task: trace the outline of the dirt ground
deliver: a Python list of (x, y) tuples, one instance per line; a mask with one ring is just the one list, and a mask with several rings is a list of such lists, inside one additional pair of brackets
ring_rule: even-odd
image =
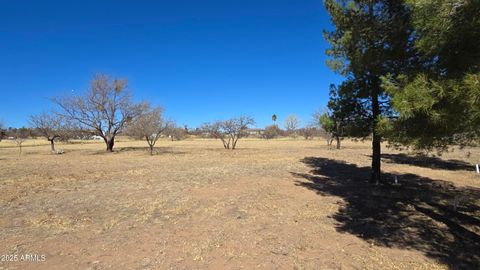
[(66, 144), (58, 145), (66, 153), (62, 155), (51, 155), (47, 144), (39, 140), (26, 142), (21, 157), (12, 142), (0, 141), (0, 228), (1, 234), (0, 255), (7, 260), (17, 256), (16, 262), (0, 262), (0, 269), (480, 269), (480, 176), (476, 174), (473, 164), (480, 159), (480, 149), (457, 150), (438, 158), (414, 157), (389, 149), (384, 149), (383, 164), (385, 183), (378, 185), (368, 183), (369, 143), (344, 142), (342, 150), (330, 149), (323, 140), (240, 140), (236, 151), (225, 151), (219, 141), (198, 139), (181, 141), (159, 141), (157, 155), (149, 156), (145, 142), (118, 141), (115, 153), (105, 153), (102, 142)]

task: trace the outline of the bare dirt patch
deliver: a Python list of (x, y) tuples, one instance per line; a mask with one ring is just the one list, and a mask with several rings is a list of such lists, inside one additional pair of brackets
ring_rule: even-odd
[[(0, 198), (2, 242), (0, 252), (4, 254), (45, 254), (46, 262), (1, 262), (0, 269), (11, 269), (254, 269), (426, 269), (469, 268), (479, 266), (478, 241), (480, 213), (479, 190), (480, 177), (475, 174), (472, 164), (480, 152), (475, 149), (456, 151), (438, 159), (416, 159), (388, 149), (384, 158), (385, 178), (392, 183), (396, 177), (400, 185), (389, 184), (378, 186), (368, 184), (369, 147), (367, 143), (346, 142), (342, 150), (332, 150), (322, 141), (284, 140), (241, 140), (236, 151), (225, 151), (220, 142), (211, 140), (190, 140), (178, 142), (160, 141), (157, 155), (150, 156), (144, 143), (124, 140), (116, 143), (116, 153), (104, 153), (102, 143), (58, 145), (67, 152), (63, 155), (49, 155), (49, 146), (38, 142), (26, 143), (21, 158), (7, 142), (0, 142)], [(457, 208), (452, 210), (454, 200)]]

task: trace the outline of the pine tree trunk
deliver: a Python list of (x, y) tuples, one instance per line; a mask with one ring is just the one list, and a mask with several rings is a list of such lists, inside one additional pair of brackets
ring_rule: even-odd
[(381, 145), (380, 138), (376, 135), (374, 135), (374, 138), (372, 142), (372, 151), (373, 149), (372, 156), (372, 169), (371, 182), (377, 183), (378, 184), (380, 182), (381, 178)]
[(380, 115), (380, 108), (379, 104), (378, 95), (374, 94), (372, 97), (372, 115), (373, 119), (372, 144), (372, 166), (371, 177), (370, 182), (378, 184), (381, 179), (381, 138), (378, 132), (377, 126), (378, 124), (378, 118)]
[(337, 136), (336, 139), (336, 149), (340, 149), (341, 147), (341, 141), (339, 136)]

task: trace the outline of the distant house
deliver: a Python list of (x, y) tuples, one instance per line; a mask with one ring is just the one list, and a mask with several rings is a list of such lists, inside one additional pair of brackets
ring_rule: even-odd
[(249, 129), (246, 131), (248, 135), (249, 136), (255, 137), (258, 136), (258, 137), (263, 135), (264, 133), (264, 129)]
[(102, 137), (97, 135), (93, 135), (92, 137), (91, 135), (89, 139), (92, 140), (103, 140), (103, 138)]

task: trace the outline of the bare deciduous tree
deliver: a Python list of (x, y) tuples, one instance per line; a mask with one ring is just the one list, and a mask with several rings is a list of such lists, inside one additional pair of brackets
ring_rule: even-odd
[(282, 130), (275, 125), (272, 125), (265, 127), (264, 133), (262, 135), (263, 138), (268, 139), (273, 139), (282, 135)]
[(27, 128), (22, 127), (22, 128), (17, 129), (12, 133), (14, 140), (16, 144), (19, 149), (19, 156), (21, 156), (22, 152), (22, 144), (26, 141), (28, 137), (29, 131)]
[(187, 130), (184, 126), (184, 128), (177, 126), (173, 122), (167, 130), (166, 133), (172, 141), (178, 140), (177, 141), (185, 139), (188, 135), (189, 135)]
[(51, 145), (51, 152), (58, 154), (62, 152), (56, 152), (55, 143), (58, 140), (67, 140), (70, 134), (69, 128), (63, 117), (54, 113), (45, 113), (45, 112), (38, 115), (34, 115), (30, 117), (30, 123), (32, 127), (36, 129), (39, 133), (49, 141)]
[(215, 138), (221, 140), (225, 149), (230, 149), (235, 150), (238, 140), (243, 137), (246, 136), (246, 132), (249, 126), (254, 125), (254, 119), (248, 116), (242, 116), (238, 118), (234, 118), (224, 121), (218, 121), (211, 124), (210, 123), (204, 124), (202, 128), (204, 132), (209, 134), (210, 137)]
[(300, 130), (301, 135), (303, 136), (305, 140), (308, 140), (313, 138), (317, 132), (318, 131), (315, 127), (311, 126), (308, 126), (301, 129)]
[(60, 106), (63, 111), (62, 114), (66, 119), (75, 123), (81, 128), (93, 130), (95, 134), (103, 138), (106, 145), (106, 150), (110, 152), (113, 150), (115, 138), (125, 127), (130, 122), (140, 115), (147, 105), (143, 103), (137, 104), (132, 101), (130, 92), (127, 88), (127, 80), (112, 79), (106, 75), (101, 74), (94, 76), (89, 90), (85, 96), (76, 96), (54, 99), (55, 103)]
[(155, 108), (146, 108), (144, 113), (137, 117), (135, 121), (129, 126), (127, 130), (127, 134), (133, 137), (146, 140), (149, 146), (150, 154), (153, 155), (155, 145), (158, 140), (164, 132), (170, 128), (171, 124), (164, 119), (161, 107), (157, 107)]
[(246, 136), (246, 130), (247, 130), (249, 126), (253, 125), (255, 123), (253, 119), (253, 118), (246, 116), (241, 116), (241, 117), (228, 120), (224, 122), (224, 129), (228, 135), (230, 140), (231, 140), (232, 149), (235, 149), (237, 143), (239, 139), (245, 136)]
[(202, 125), (201, 130), (210, 137), (215, 139), (219, 139), (221, 140), (223, 144), (225, 149), (229, 149), (229, 143), (226, 139), (227, 137), (223, 129), (223, 126), (221, 121), (217, 121), (213, 123), (206, 123)]
[(293, 114), (292, 115), (288, 115), (285, 120), (285, 127), (288, 135), (294, 135), (299, 125), (299, 120), (297, 116)]

